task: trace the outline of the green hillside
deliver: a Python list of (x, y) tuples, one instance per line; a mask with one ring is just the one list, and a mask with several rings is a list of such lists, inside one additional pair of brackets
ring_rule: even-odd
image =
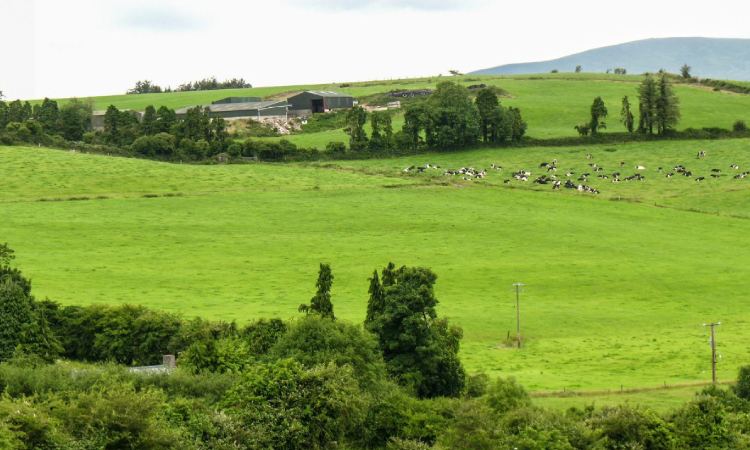
[[(636, 387), (708, 379), (710, 374), (706, 331), (699, 324), (721, 319), (719, 378), (731, 378), (748, 359), (745, 294), (750, 284), (743, 274), (749, 258), (740, 250), (750, 244), (747, 199), (748, 179), (708, 178), (711, 168), (720, 167), (726, 175), (731, 163), (750, 168), (748, 139), (720, 142), (656, 143), (574, 149), (501, 149), (331, 165), (278, 165), (192, 166), (71, 153), (34, 148), (0, 147), (0, 217), (0, 234), (18, 253), (17, 265), (34, 280), (35, 294), (68, 304), (137, 303), (192, 315), (243, 321), (269, 316), (296, 317), (297, 306), (312, 296), (319, 261), (331, 262), (335, 277), (333, 300), (338, 317), (358, 322), (364, 318), (369, 275), (388, 262), (431, 267), (438, 275), (439, 312), (464, 326), (462, 358), (469, 371), (485, 370), (492, 375), (514, 375), (532, 390)], [(590, 181), (603, 192), (597, 195), (519, 183), (502, 184), (510, 170), (527, 169), (536, 176), (540, 162), (558, 158), (560, 167), (580, 171), (588, 167), (587, 152), (608, 171), (634, 172), (636, 163), (646, 165), (645, 180), (618, 184)], [(403, 166), (431, 163), (451, 168), (471, 165), (480, 168), (494, 162), (505, 168), (480, 181), (447, 180), (439, 174), (403, 175)], [(518, 280), (527, 284), (522, 305), (526, 349), (519, 350), (496, 348), (509, 331), (515, 330), (515, 309), (509, 286)], [(701, 184), (686, 178), (667, 179), (657, 173), (657, 165), (682, 164), (708, 179)], [(708, 158), (695, 159), (698, 150), (708, 150)]]

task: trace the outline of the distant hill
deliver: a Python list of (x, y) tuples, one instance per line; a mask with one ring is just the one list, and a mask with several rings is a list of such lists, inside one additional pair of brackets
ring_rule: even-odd
[(638, 74), (657, 71), (662, 68), (670, 72), (679, 73), (679, 68), (686, 63), (692, 67), (692, 75), (703, 78), (726, 79), (733, 80), (750, 81), (750, 39), (693, 38), (667, 38), (643, 40), (595, 49), (553, 60), (527, 63), (509, 64), (472, 72), (478, 75), (506, 75), (540, 73), (547, 73), (554, 69), (564, 72), (573, 72), (577, 65), (581, 65), (584, 72), (604, 72), (608, 69), (625, 68), (628, 74)]

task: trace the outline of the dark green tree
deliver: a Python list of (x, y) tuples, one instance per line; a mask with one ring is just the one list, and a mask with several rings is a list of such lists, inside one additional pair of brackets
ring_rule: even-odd
[(622, 100), (621, 119), (622, 123), (631, 134), (634, 130), (634, 117), (631, 111), (631, 105), (628, 96), (624, 96)]
[(606, 123), (600, 120), (608, 117), (608, 111), (601, 97), (596, 97), (590, 109), (591, 116), (590, 125), (590, 130), (592, 137), (598, 134), (599, 129), (606, 129)]
[(372, 130), (369, 145), (370, 149), (375, 150), (383, 150), (392, 148), (393, 144), (393, 132), (391, 115), (385, 111), (375, 111), (370, 116), (370, 121)]
[(381, 313), (376, 314), (367, 327), (378, 336), (381, 350), (389, 370), (402, 384), (412, 387), (420, 397), (457, 396), (463, 389), (465, 382), (465, 373), (458, 356), (459, 347), (463, 331), (458, 327), (449, 325), (446, 319), (438, 319), (435, 308), (438, 302), (435, 297), (433, 288), (437, 276), (427, 268), (402, 268), (397, 271), (395, 284), (384, 288), (384, 306)]
[(515, 141), (520, 141), (525, 134), (528, 126), (526, 122), (523, 120), (520, 109), (511, 107), (507, 109), (508, 113), (508, 116), (511, 120), (511, 138)]
[(655, 107), (654, 121), (659, 134), (663, 134), (673, 130), (680, 121), (681, 115), (679, 105), (679, 99), (675, 94), (672, 87), (667, 78), (667, 74), (662, 74), (657, 85), (657, 97)]
[(149, 105), (145, 108), (144, 113), (139, 126), (139, 134), (143, 136), (144, 135), (153, 135), (157, 133), (157, 115), (155, 107), (153, 105)]
[(691, 74), (690, 72), (693, 68), (687, 64), (684, 64), (680, 69), (681, 76), (686, 79), (687, 79), (691, 78)]
[(13, 281), (9, 276), (5, 276), (0, 281), (0, 362), (6, 361), (12, 357), (17, 347), (21, 345), (29, 327), (32, 321), (32, 313), (29, 300), (23, 288)]
[(421, 133), (426, 129), (426, 109), (423, 104), (419, 103), (407, 106), (404, 115), (404, 123), (402, 131), (408, 138), (409, 148), (416, 149), (421, 145), (422, 141)]
[(374, 270), (372, 278), (369, 279), (370, 283), (368, 290), (370, 296), (368, 302), (365, 323), (368, 323), (374, 320), (378, 315), (382, 313), (384, 305), (384, 298), (383, 287), (380, 282), (377, 270)]
[(361, 106), (355, 106), (348, 111), (346, 117), (346, 126), (343, 130), (350, 136), (349, 146), (351, 151), (358, 151), (365, 148), (368, 140), (364, 129), (367, 119), (367, 112)]
[(111, 104), (107, 109), (104, 118), (104, 130), (107, 136), (107, 141), (113, 143), (117, 143), (119, 139), (119, 130), (121, 121), (120, 117), (121, 113), (117, 107)]
[(26, 121), (29, 117), (24, 115), (24, 110), (23, 105), (20, 100), (15, 100), (9, 104), (8, 111), (8, 123), (13, 122), (22, 123)]
[(581, 65), (577, 65), (575, 68), (575, 73), (581, 73), (582, 69), (582, 66)]
[(59, 118), (58, 102), (48, 99), (50, 98), (45, 98), (38, 111), (37, 120), (43, 128), (46, 133), (54, 132), (57, 127), (57, 123)]
[(170, 132), (172, 128), (177, 122), (177, 117), (175, 111), (165, 106), (161, 106), (157, 112), (157, 124), (156, 128), (157, 132)]
[(425, 101), (426, 115), (425, 138), (428, 146), (435, 148), (463, 148), (475, 144), (480, 134), (480, 122), (479, 113), (466, 88), (454, 82), (442, 82), (437, 85), (435, 92)]
[(656, 83), (651, 75), (647, 75), (642, 82), (638, 89), (639, 101), (639, 126), (638, 131), (644, 133), (653, 134), (656, 120), (656, 107), (658, 96)]
[(316, 285), (317, 291), (315, 295), (311, 300), (309, 305), (302, 304), (299, 309), (303, 312), (319, 314), (324, 317), (335, 319), (330, 293), (332, 284), (334, 278), (331, 271), (330, 265), (325, 263), (321, 263), (318, 278)]
[(500, 105), (498, 97), (494, 89), (486, 88), (488, 89), (482, 89), (478, 92), (475, 103), (479, 113), (481, 131), (483, 140), (486, 143), (490, 142), (491, 134), (491, 126), (496, 116), (496, 112)]
[(65, 139), (73, 141), (81, 140), (83, 135), (90, 127), (93, 109), (91, 104), (82, 102), (74, 98), (60, 108), (60, 129), (61, 133)]
[(0, 102), (0, 129), (5, 129), (5, 128), (9, 122), (8, 111), (8, 106), (5, 102), (1, 101)]

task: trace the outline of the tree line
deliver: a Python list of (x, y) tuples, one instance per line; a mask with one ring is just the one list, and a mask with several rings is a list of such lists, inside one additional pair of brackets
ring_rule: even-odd
[[(247, 449), (292, 450), (366, 450), (565, 449), (617, 450), (627, 448), (679, 450), (689, 448), (750, 449), (750, 366), (740, 369), (737, 385), (728, 389), (709, 387), (667, 414), (626, 405), (596, 409), (592, 406), (557, 412), (534, 406), (528, 393), (515, 379), (465, 373), (458, 357), (462, 329), (437, 316), (434, 288), (437, 276), (427, 268), (388, 265), (370, 277), (364, 326), (338, 319), (334, 312), (334, 277), (329, 264), (321, 264), (313, 298), (299, 308), (302, 315), (295, 320), (259, 319), (244, 325), (198, 318), (187, 320), (179, 315), (131, 305), (62, 306), (49, 300), (34, 300), (30, 281), (12, 265), (14, 253), (4, 244), (0, 251), (0, 448), (12, 450), (150, 449), (229, 450)], [(167, 351), (178, 355), (176, 370), (128, 369), (130, 365), (157, 364)]]
[(211, 77), (191, 82), (181, 83), (175, 90), (168, 86), (165, 89), (149, 80), (140, 80), (136, 82), (134, 87), (128, 90), (125, 94), (136, 94), (159, 93), (198, 91), (228, 89), (237, 89), (252, 88), (251, 84), (247, 82), (242, 78), (234, 78), (223, 81), (218, 81), (215, 77)]
[[(620, 121), (629, 133), (635, 132), (651, 135), (657, 134), (661, 135), (673, 133), (681, 117), (679, 105), (679, 99), (676, 95), (666, 73), (662, 73), (656, 81), (651, 75), (646, 75), (638, 89), (638, 124), (636, 129), (633, 109), (628, 96), (623, 97), (620, 117)], [(602, 97), (596, 97), (590, 109), (590, 120), (574, 127), (581, 136), (596, 136), (600, 130), (608, 128), (604, 119), (610, 115)]]

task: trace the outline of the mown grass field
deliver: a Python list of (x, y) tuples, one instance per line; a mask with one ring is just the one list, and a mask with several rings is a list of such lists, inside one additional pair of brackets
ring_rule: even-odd
[[(131, 303), (240, 322), (268, 316), (296, 317), (297, 306), (312, 297), (318, 262), (331, 262), (335, 276), (333, 299), (337, 316), (359, 323), (364, 317), (369, 275), (388, 262), (431, 267), (438, 275), (439, 312), (464, 326), (462, 358), (470, 372), (482, 370), (492, 375), (514, 375), (532, 390), (571, 389), (617, 389), (710, 379), (710, 350), (703, 322), (719, 320), (720, 379), (733, 378), (738, 367), (750, 361), (748, 318), (750, 220), (749, 179), (708, 178), (711, 167), (728, 172), (731, 163), (750, 169), (750, 140), (716, 142), (643, 143), (608, 147), (496, 149), (385, 160), (298, 165), (192, 166), (71, 153), (36, 148), (0, 147), (0, 239), (18, 251), (17, 265), (33, 279), (35, 294), (68, 304)], [(539, 163), (557, 157), (561, 169), (584, 170), (590, 161), (628, 176), (636, 164), (646, 165), (645, 180), (619, 184), (591, 181), (602, 193), (597, 196), (519, 182), (503, 185), (509, 171), (524, 169), (537, 176)], [(469, 182), (439, 174), (403, 174), (402, 168), (429, 163), (454, 168), (472, 165), (480, 169), (493, 162), (505, 167), (482, 180)], [(522, 300), (522, 323), (527, 346), (520, 350), (497, 347), (515, 327), (515, 301), (509, 289), (517, 280), (527, 284)], [(681, 177), (666, 179), (655, 169), (681, 163), (708, 180), (700, 183)], [(698, 150), (708, 150), (708, 158), (695, 159)]]

